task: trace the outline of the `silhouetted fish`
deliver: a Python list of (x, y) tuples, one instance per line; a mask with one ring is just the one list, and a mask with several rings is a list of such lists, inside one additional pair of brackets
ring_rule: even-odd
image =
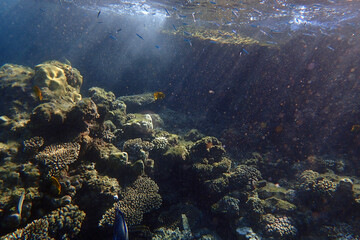
[(97, 17), (98, 19), (101, 13), (101, 10), (100, 10), (97, 15)]
[(121, 210), (117, 208), (116, 207), (115, 212), (114, 231), (113, 240), (129, 240), (128, 231), (124, 215), (121, 211)]
[(144, 38), (140, 35), (137, 33), (136, 34), (140, 39), (144, 40)]

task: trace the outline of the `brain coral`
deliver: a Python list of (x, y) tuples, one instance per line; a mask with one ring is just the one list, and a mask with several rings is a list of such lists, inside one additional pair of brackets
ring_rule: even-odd
[(66, 170), (68, 165), (72, 163), (77, 160), (80, 149), (80, 144), (78, 143), (63, 143), (63, 144), (47, 146), (45, 149), (35, 156), (35, 159), (43, 164), (49, 169), (50, 173), (57, 173), (57, 172), (62, 170)]
[(153, 180), (148, 177), (139, 177), (133, 184), (125, 189), (121, 194), (121, 200), (115, 203), (113, 207), (106, 211), (99, 223), (100, 226), (110, 226), (113, 224), (115, 215), (115, 208), (119, 208), (123, 212), (128, 225), (130, 226), (132, 225), (139, 224), (142, 220), (143, 214), (151, 211), (160, 207), (162, 200), (161, 196), (158, 193), (159, 187)]
[(35, 68), (34, 85), (38, 86), (50, 96), (52, 97), (62, 97), (66, 96), (76, 102), (82, 99), (80, 94), (79, 94), (83, 79), (78, 70), (66, 64), (56, 61), (48, 61), (38, 65)]

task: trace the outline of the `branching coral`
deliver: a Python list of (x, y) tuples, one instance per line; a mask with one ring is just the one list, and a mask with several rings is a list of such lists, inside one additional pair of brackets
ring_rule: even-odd
[(85, 218), (85, 213), (76, 206), (70, 204), (54, 211), (42, 218), (34, 221), (29, 224), (25, 227), (5, 236), (1, 238), (1, 240), (22, 239), (30, 239), (41, 240), (45, 239), (47, 240), (56, 238), (57, 239), (73, 239), (80, 231), (82, 223)]
[(25, 140), (24, 141), (23, 143), (24, 147), (24, 151), (27, 152), (36, 152), (39, 148), (43, 146), (44, 143), (44, 139), (42, 137), (36, 136), (29, 139)]
[(80, 144), (76, 143), (63, 143), (63, 144), (47, 146), (45, 149), (35, 156), (36, 160), (40, 162), (46, 166), (50, 172), (51, 173), (55, 174), (62, 170), (66, 170), (69, 164), (70, 164), (76, 161), (78, 157), (80, 149)]
[(157, 184), (152, 180), (148, 177), (139, 177), (133, 184), (125, 189), (121, 194), (121, 200), (115, 203), (113, 207), (106, 211), (99, 223), (100, 226), (110, 226), (113, 224), (115, 215), (115, 208), (119, 208), (123, 212), (128, 225), (133, 225), (141, 223), (144, 213), (147, 213), (155, 209), (159, 208), (162, 202), (162, 198), (158, 192), (159, 188)]

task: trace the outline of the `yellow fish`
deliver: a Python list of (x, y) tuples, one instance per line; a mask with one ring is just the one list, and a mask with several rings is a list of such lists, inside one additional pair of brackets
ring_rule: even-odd
[(351, 131), (352, 132), (359, 132), (360, 130), (360, 125), (356, 124), (352, 126)]
[(41, 102), (43, 98), (42, 93), (39, 87), (38, 86), (34, 86), (33, 89), (36, 97), (37, 97)]
[(165, 98), (165, 94), (162, 92), (155, 92), (154, 95), (154, 99), (156, 100), (161, 99), (161, 100)]
[(61, 192), (61, 185), (56, 177), (52, 176), (51, 177), (51, 181), (58, 191), (58, 196)]
[(260, 125), (261, 128), (264, 129), (267, 127), (267, 123), (265, 122), (261, 122)]

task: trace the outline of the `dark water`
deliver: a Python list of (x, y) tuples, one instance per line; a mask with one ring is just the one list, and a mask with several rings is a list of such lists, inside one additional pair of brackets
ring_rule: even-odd
[[(196, 127), (206, 135), (215, 136), (220, 139), (228, 154), (238, 159), (252, 152), (278, 154), (292, 164), (304, 161), (314, 155), (348, 159), (352, 165), (346, 175), (359, 176), (360, 130), (352, 130), (360, 121), (360, 1), (285, 1), (275, 0), (253, 1), (92, 1), (83, 0), (63, 1), (2, 0), (0, 4), (0, 65), (11, 63), (33, 67), (42, 62), (53, 59), (63, 61), (68, 60), (85, 77), (81, 92), (86, 97), (89, 87), (98, 86), (119, 96), (161, 91), (167, 95), (162, 104), (148, 110), (155, 111), (175, 110), (187, 118), (184, 122), (169, 123), (167, 131), (177, 133)], [(284, 178), (280, 164), (278, 172), (262, 174), (276, 180)], [(225, 239), (234, 239), (232, 234), (220, 234)]]

